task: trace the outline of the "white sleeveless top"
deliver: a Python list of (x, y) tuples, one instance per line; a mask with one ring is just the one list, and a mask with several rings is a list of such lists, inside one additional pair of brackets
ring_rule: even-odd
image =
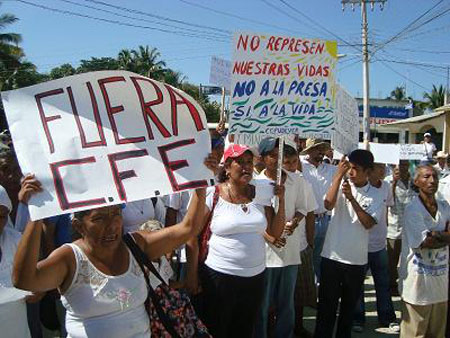
[(76, 259), (76, 270), (71, 284), (65, 293), (61, 297), (62, 303), (66, 309), (66, 329), (69, 337), (74, 338), (88, 337), (107, 338), (150, 337), (149, 320), (144, 304), (147, 297), (147, 286), (142, 271), (130, 251), (129, 268), (124, 274), (116, 276), (109, 276), (98, 270), (89, 260), (82, 250), (75, 243), (68, 244), (72, 249)]

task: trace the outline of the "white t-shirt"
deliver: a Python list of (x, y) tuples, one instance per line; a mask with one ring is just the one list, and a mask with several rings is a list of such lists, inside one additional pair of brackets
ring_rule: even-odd
[(432, 160), (433, 158), (433, 154), (437, 149), (434, 143), (430, 142), (430, 143), (425, 142), (423, 143), (424, 147), (424, 155), (422, 159), (422, 161)]
[[(302, 174), (300, 174), (300, 178), (302, 183), (302, 187), (301, 188), (304, 194), (305, 202), (307, 206), (305, 209), (310, 211), (306, 212), (308, 213), (316, 210), (318, 206), (314, 194), (313, 189), (311, 184), (305, 180)], [(297, 228), (300, 228), (300, 252), (307, 248), (308, 245), (306, 233), (306, 215), (299, 224)]]
[(333, 177), (337, 170), (337, 167), (333, 165), (325, 163), (321, 163), (317, 168), (312, 164), (306, 160), (302, 160), (302, 169), (303, 176), (307, 182), (309, 182), (312, 186), (318, 207), (315, 213), (317, 214), (328, 213), (324, 206), (324, 199), (332, 183)]
[[(167, 198), (164, 205), (168, 208), (169, 207), (177, 211), (177, 220), (176, 218), (177, 223), (181, 222), (185, 216), (187, 212), (191, 196), (190, 191), (184, 191), (182, 192), (174, 193), (167, 196)], [(185, 246), (184, 244), (179, 248), (180, 262), (185, 263), (187, 262)]]
[(2, 257), (0, 263), (0, 331), (2, 337), (30, 337), (30, 333), (28, 328), (25, 296), (31, 293), (13, 287), (11, 279), (14, 256), (21, 236), (20, 233), (13, 229), (5, 227), (0, 237), (0, 247), (2, 251)]
[[(290, 221), (294, 218), (296, 211), (306, 216), (307, 213), (316, 209), (315, 199), (313, 199), (313, 204), (311, 204), (311, 199), (307, 197), (305, 190), (305, 180), (297, 173), (285, 172), (287, 176), (285, 184), (285, 216), (286, 222)], [(302, 228), (305, 229), (305, 224), (303, 220), (294, 231), (292, 235), (286, 238), (286, 245), (282, 248), (277, 248), (266, 242), (266, 267), (270, 268), (287, 266), (292, 265), (297, 265), (301, 263), (300, 255), (301, 247), (301, 236)], [(272, 185), (275, 181), (268, 179), (264, 171), (254, 180), (262, 184)]]
[(440, 180), (439, 183), (438, 195), (443, 199), (445, 199), (449, 204), (450, 202), (450, 175), (449, 175)]
[(127, 203), (125, 207), (122, 211), (123, 224), (124, 232), (130, 232), (137, 231), (142, 224), (152, 219), (156, 219), (164, 225), (165, 219), (165, 213), (160, 209), (164, 209), (161, 202), (158, 199), (154, 207), (151, 199), (145, 199)]
[(450, 221), (450, 205), (445, 201), (437, 198), (438, 210), (435, 218), (432, 217), (424, 206), (419, 197), (417, 195), (405, 209), (405, 225), (403, 230), (402, 243), (402, 249), (399, 272), (399, 290), (405, 302), (417, 305), (427, 305), (442, 302), (447, 302), (448, 298), (448, 267), (449, 255), (448, 246), (437, 249), (420, 248), (420, 246), (425, 239), (429, 231), (440, 231), (445, 230), (446, 223)]
[(380, 217), (377, 224), (372, 227), (369, 231), (369, 238), (368, 253), (377, 252), (386, 248), (387, 226), (387, 208), (393, 205), (394, 203), (391, 185), (387, 181), (382, 181), (382, 184), (380, 188), (372, 187), (378, 191), (380, 196), (379, 198), (383, 201), (384, 205), (381, 209)]
[[(271, 204), (271, 195), (261, 199), (257, 185), (255, 200), (245, 205), (246, 211), (243, 210), (243, 205), (231, 203), (219, 197), (217, 204), (214, 210), (210, 225), (211, 229), (211, 237), (209, 241), (209, 249), (205, 264), (212, 269), (225, 274), (245, 277), (249, 277), (257, 275), (263, 272), (266, 266), (265, 261), (265, 241), (263, 235), (267, 227), (267, 221), (264, 206)], [(215, 187), (207, 188), (206, 205), (210, 211), (212, 209)]]
[[(363, 265), (367, 264), (368, 258), (368, 235), (369, 231), (363, 227), (358, 218), (358, 217), (351, 204), (344, 196), (340, 187), (338, 194), (336, 205), (332, 212), (330, 223), (328, 227), (322, 252), (322, 257), (337, 261), (342, 263), (354, 265)], [(379, 197), (379, 192), (368, 183), (363, 187), (357, 188), (350, 182), (353, 195), (363, 210), (373, 217), (377, 222), (380, 218), (381, 210), (384, 206), (383, 202)]]
[[(402, 229), (404, 225), (404, 212), (405, 208), (416, 194), (411, 187), (410, 181), (405, 185), (403, 181), (399, 180), (396, 186), (395, 191), (394, 204), (388, 208), (388, 226), (387, 239), (401, 239), (402, 235)], [(384, 179), (392, 185), (392, 176), (391, 176)]]

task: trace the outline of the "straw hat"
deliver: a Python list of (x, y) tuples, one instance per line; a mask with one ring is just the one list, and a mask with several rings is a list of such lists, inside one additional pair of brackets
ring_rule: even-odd
[(445, 160), (448, 156), (448, 154), (443, 151), (438, 151), (436, 155), (436, 158), (445, 158)]
[(312, 150), (319, 148), (319, 147), (324, 148), (327, 150), (331, 147), (329, 143), (322, 141), (324, 140), (312, 138), (308, 138), (306, 141), (306, 147), (302, 150), (301, 155), (305, 155), (309, 153)]

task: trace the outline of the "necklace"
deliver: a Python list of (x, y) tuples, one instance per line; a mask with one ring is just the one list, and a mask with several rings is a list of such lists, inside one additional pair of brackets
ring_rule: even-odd
[(249, 211), (249, 210), (248, 206), (244, 203), (235, 203), (236, 199), (231, 196), (231, 187), (229, 183), (228, 182), (227, 187), (228, 187), (227, 192), (229, 200), (234, 204), (240, 204), (240, 206), (242, 210), (244, 213), (248, 213)]

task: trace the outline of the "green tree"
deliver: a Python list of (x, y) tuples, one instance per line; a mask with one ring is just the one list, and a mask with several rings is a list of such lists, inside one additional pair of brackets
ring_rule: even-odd
[(133, 56), (132, 51), (127, 49), (122, 49), (119, 53), (117, 59), (117, 60), (119, 64), (119, 69), (126, 70), (134, 72), (136, 72), (137, 69), (135, 59)]
[(49, 78), (53, 80), (65, 77), (76, 74), (76, 70), (71, 64), (67, 63), (52, 69), (51, 70), (49, 74)]
[(11, 78), (15, 75), (20, 64), (20, 60), (23, 56), (23, 51), (18, 45), (22, 39), (20, 34), (7, 32), (3, 32), (5, 28), (19, 20), (17, 17), (12, 14), (5, 13), (0, 16), (0, 90), (3, 90), (5, 83), (11, 80)]
[(166, 69), (163, 76), (162, 81), (175, 87), (181, 88), (183, 84), (186, 80), (187, 78), (181, 72), (170, 69)]
[(80, 62), (80, 66), (76, 69), (77, 73), (82, 73), (94, 71), (107, 70), (116, 70), (120, 69), (119, 67), (119, 63), (116, 58), (108, 57), (102, 57), (98, 58), (92, 56), (90, 60), (81, 60)]
[(210, 102), (209, 97), (203, 93), (199, 93), (199, 86), (186, 82), (182, 84), (181, 89), (195, 99), (201, 106), (205, 112), (206, 117), (208, 122), (218, 122), (220, 118), (220, 106), (216, 101)]
[(441, 84), (438, 88), (434, 84), (432, 90), (430, 93), (424, 93), (423, 96), (426, 101), (428, 107), (432, 109), (435, 109), (440, 107), (444, 105), (445, 89)]
[(165, 71), (166, 63), (160, 59), (161, 55), (157, 48), (151, 48), (147, 45), (148, 46), (144, 46), (140, 45), (137, 50), (133, 50), (131, 51), (136, 69), (134, 70), (138, 73), (145, 76), (158, 80), (162, 79)]
[(405, 100), (407, 99), (406, 95), (405, 88), (400, 86), (397, 86), (392, 92), (391, 90), (390, 96), (387, 98), (393, 99), (399, 101)]
[(37, 71), (37, 67), (32, 63), (26, 60), (21, 62), (17, 69), (11, 75), (6, 81), (2, 90), (8, 90), (21, 88), (29, 86), (45, 81), (49, 80), (48, 75), (42, 74)]

